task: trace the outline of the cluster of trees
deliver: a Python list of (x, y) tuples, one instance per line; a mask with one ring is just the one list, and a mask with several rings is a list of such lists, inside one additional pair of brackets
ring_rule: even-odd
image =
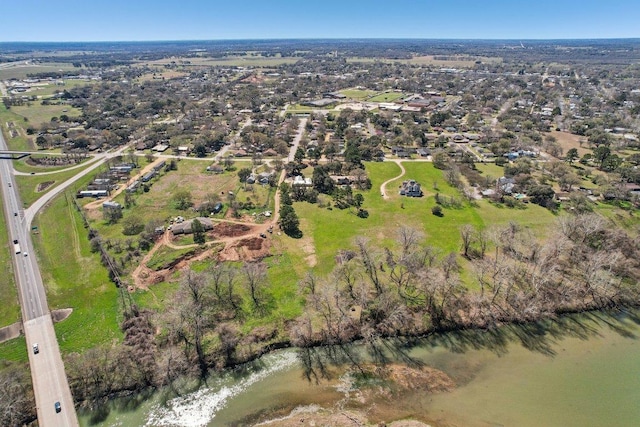
[(299, 220), (294, 208), (293, 207), (293, 201), (290, 194), (290, 186), (283, 182), (280, 188), (280, 199), (281, 205), (279, 215), (279, 224), (284, 233), (291, 237), (298, 238), (302, 237), (302, 232), (299, 227)]
[(247, 361), (264, 351), (265, 347), (287, 337), (278, 336), (277, 330), (263, 327), (257, 328), (248, 333), (242, 333), (240, 327), (249, 316), (265, 316), (273, 306), (273, 300), (268, 290), (269, 284), (264, 263), (256, 261), (235, 265), (224, 263), (215, 263), (203, 272), (185, 271), (180, 281), (179, 288), (166, 312), (158, 313), (140, 309), (134, 305), (125, 314), (125, 318), (121, 326), (124, 333), (124, 341), (120, 344), (109, 344), (67, 357), (65, 363), (70, 384), (75, 399), (92, 405), (117, 392), (126, 392), (172, 384), (175, 380), (186, 377), (207, 378), (210, 369), (220, 369)]
[(396, 249), (378, 247), (363, 239), (358, 239), (353, 250), (340, 257), (341, 262), (326, 280), (309, 275), (299, 284), (306, 296), (308, 309), (291, 331), (292, 342), (299, 346), (346, 342), (356, 338), (372, 340), (379, 336), (414, 335), (440, 329), (467, 327), (490, 327), (506, 322), (533, 321), (567, 312), (638, 303), (640, 295), (636, 284), (640, 274), (640, 244), (621, 231), (609, 229), (605, 219), (592, 214), (562, 217), (553, 231), (555, 237), (544, 244), (524, 228), (514, 223), (481, 231), (469, 225), (461, 227), (461, 255), (468, 258), (473, 280), (479, 290), (474, 291), (460, 280), (461, 266), (456, 253), (444, 253), (425, 244), (419, 231), (404, 228), (399, 231)]
[(36, 420), (35, 401), (31, 384), (31, 379), (28, 371), (17, 366), (4, 366), (0, 373), (0, 403), (0, 425), (7, 426), (20, 426), (28, 424)]

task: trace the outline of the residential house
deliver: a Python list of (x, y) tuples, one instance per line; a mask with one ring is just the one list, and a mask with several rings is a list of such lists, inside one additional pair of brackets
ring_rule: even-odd
[(423, 195), (420, 184), (413, 180), (407, 180), (409, 181), (404, 181), (400, 187), (400, 195), (411, 197), (422, 197)]
[[(171, 230), (174, 235), (183, 234), (190, 234), (194, 231), (192, 229), (193, 219), (189, 219), (191, 220), (186, 220), (176, 224), (172, 224)], [(213, 222), (208, 218), (202, 217), (198, 217), (194, 219), (196, 219), (201, 223), (205, 231), (213, 230)]]

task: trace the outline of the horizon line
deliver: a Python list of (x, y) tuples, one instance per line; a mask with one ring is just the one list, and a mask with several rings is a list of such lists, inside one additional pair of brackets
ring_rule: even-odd
[(214, 42), (237, 41), (328, 41), (355, 40), (378, 41), (497, 41), (512, 41), (516, 42), (525, 41), (587, 41), (640, 40), (640, 36), (636, 37), (588, 37), (566, 38), (444, 38), (422, 37), (301, 37), (279, 38), (231, 38), (209, 39), (163, 39), (131, 40), (26, 40), (0, 41), (0, 44), (53, 43), (160, 43), (183, 42)]

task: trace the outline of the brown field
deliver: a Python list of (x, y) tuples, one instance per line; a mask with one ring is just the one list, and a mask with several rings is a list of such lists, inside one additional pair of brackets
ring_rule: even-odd
[[(567, 132), (552, 131), (547, 134), (548, 135), (555, 137), (562, 148), (564, 154), (566, 154), (568, 150), (572, 148), (576, 148), (580, 157), (587, 153), (591, 153), (593, 151), (587, 147), (586, 138), (581, 136), (572, 134)], [(585, 142), (581, 148), (580, 144), (580, 140), (583, 140)]]

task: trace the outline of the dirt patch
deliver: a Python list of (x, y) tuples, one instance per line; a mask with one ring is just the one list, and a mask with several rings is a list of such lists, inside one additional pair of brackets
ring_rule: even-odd
[(250, 237), (228, 244), (220, 253), (218, 258), (222, 261), (253, 261), (262, 259), (269, 255), (269, 242), (265, 239), (261, 237)]
[(164, 281), (172, 274), (172, 270), (168, 270), (154, 271), (150, 269), (146, 268), (139, 272), (137, 278), (139, 279), (139, 283), (136, 285), (141, 288), (146, 289), (151, 285), (155, 285)]
[(86, 209), (85, 207), (85, 212), (88, 218), (89, 219), (97, 221), (101, 220), (104, 218), (102, 210), (98, 209)]
[(243, 236), (252, 232), (252, 227), (244, 224), (233, 223), (225, 222), (221, 222), (213, 227), (211, 234), (216, 238), (233, 237)]
[(445, 373), (437, 369), (427, 367), (415, 368), (398, 364), (396, 365), (389, 365), (379, 368), (375, 368), (375, 373), (380, 377), (391, 381), (402, 389), (411, 390), (419, 390), (431, 393), (446, 392), (453, 390), (457, 384)]
[(52, 319), (54, 323), (56, 323), (64, 320), (70, 316), (73, 310), (72, 308), (67, 308), (65, 309), (61, 309), (53, 310), (51, 313)]
[(54, 181), (44, 181), (46, 182), (39, 183), (36, 188), (36, 192), (42, 192), (46, 190), (48, 188), (56, 182)]
[(309, 267), (314, 267), (317, 263), (316, 253), (315, 249), (315, 245), (312, 237), (308, 236), (303, 236), (301, 243), (302, 251), (306, 254), (305, 259)]
[(349, 410), (341, 410), (337, 409), (331, 410), (320, 407), (316, 405), (295, 408), (288, 416), (263, 422), (255, 425), (258, 426), (276, 426), (283, 427), (306, 426), (341, 427), (348, 426), (377, 427), (381, 426), (394, 427), (431, 427), (427, 424), (413, 420), (405, 420), (395, 421), (389, 424), (381, 423), (371, 423), (363, 411)]

